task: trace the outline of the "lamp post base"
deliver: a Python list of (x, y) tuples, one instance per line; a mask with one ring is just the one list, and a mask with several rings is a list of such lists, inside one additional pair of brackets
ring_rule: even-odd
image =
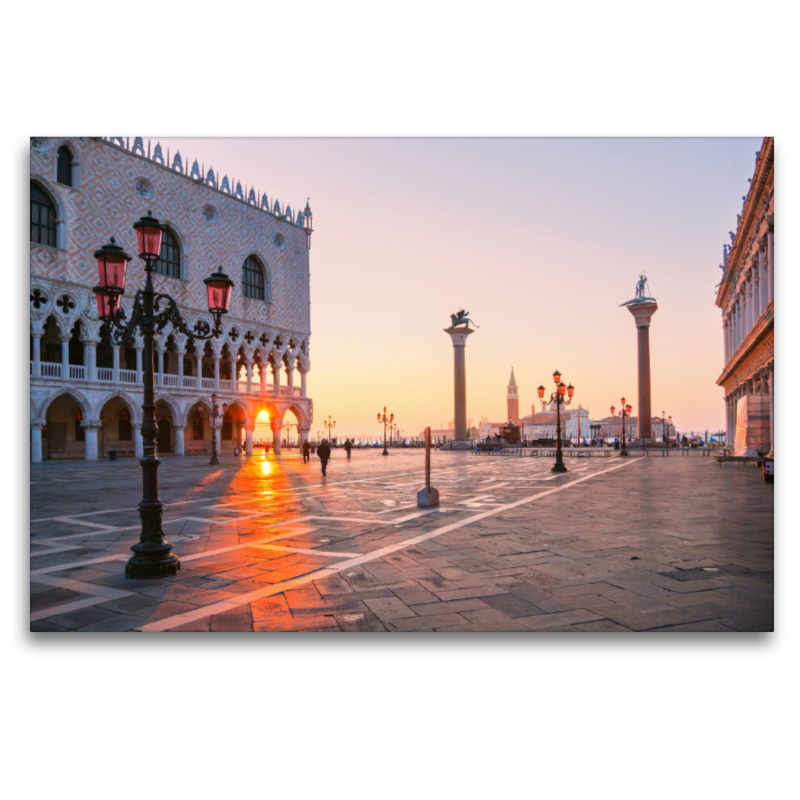
[(566, 473), (568, 470), (563, 463), (557, 463), (552, 467), (551, 471), (557, 473)]
[(385, 447), (383, 451), (382, 450), (382, 455), (384, 456), (388, 456), (389, 454), (387, 449)]
[[(127, 562), (125, 572), (126, 578), (139, 579), (154, 579), (177, 575), (180, 570), (180, 562), (178, 557), (170, 553), (164, 557), (155, 558), (142, 555), (136, 555)], [(165, 543), (170, 550), (172, 546), (168, 543)]]
[(628, 457), (629, 454), (628, 453), (626, 450), (622, 450), (619, 454), (620, 457)]

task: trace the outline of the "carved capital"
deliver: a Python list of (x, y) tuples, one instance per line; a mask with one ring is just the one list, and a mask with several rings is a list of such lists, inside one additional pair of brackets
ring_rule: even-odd
[(98, 420), (82, 420), (80, 423), (81, 427), (85, 429), (99, 429), (103, 427), (102, 421)]

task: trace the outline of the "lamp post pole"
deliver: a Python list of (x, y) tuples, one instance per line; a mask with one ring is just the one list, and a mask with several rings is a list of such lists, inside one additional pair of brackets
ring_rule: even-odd
[(120, 302), (124, 291), (126, 271), (130, 257), (112, 240), (93, 254), (98, 264), (100, 283), (93, 288), (96, 295), (98, 315), (109, 328), (112, 344), (124, 344), (136, 331), (141, 331), (144, 341), (142, 425), (143, 457), (140, 461), (143, 472), (143, 496), (139, 508), (142, 525), (139, 542), (132, 547), (134, 555), (127, 563), (125, 573), (128, 578), (159, 578), (177, 574), (180, 569), (179, 558), (172, 552), (172, 544), (165, 540), (161, 523), (164, 507), (159, 497), (158, 484), (158, 469), (161, 463), (157, 456), (154, 386), (154, 338), (169, 324), (177, 331), (198, 340), (218, 337), (222, 330), (220, 319), (228, 310), (233, 282), (220, 269), (204, 281), (207, 287), (209, 310), (214, 319), (213, 327), (203, 320), (196, 322), (193, 329), (188, 329), (172, 296), (154, 291), (151, 275), (159, 256), (164, 226), (150, 212), (134, 224), (140, 257), (145, 261), (146, 278), (144, 289), (136, 292), (129, 319)]
[(387, 415), (387, 410), (384, 406), (382, 415), (379, 411), (377, 415), (378, 422), (383, 423), (384, 431), (384, 446), (382, 454), (384, 457), (389, 455), (387, 447), (387, 426), (390, 426), (394, 418), (394, 413)]
[(332, 444), (332, 437), (331, 433), (332, 429), (336, 427), (336, 421), (333, 421), (331, 415), (329, 415), (328, 420), (323, 422), (324, 427), (326, 427), (328, 431), (328, 438), (330, 443)]
[(626, 443), (625, 418), (631, 415), (632, 408), (628, 403), (626, 406), (626, 401), (624, 397), (621, 397), (621, 403), (622, 407), (620, 413), (616, 414), (615, 406), (611, 406), (611, 416), (613, 417), (620, 416), (622, 420), (622, 448), (620, 454), (621, 457), (627, 457), (628, 453), (626, 449)]
[[(556, 402), (557, 418), (557, 435), (556, 460), (551, 470), (552, 472), (563, 473), (568, 471), (563, 461), (560, 416), (560, 406), (571, 404), (575, 389), (572, 385), (566, 386), (561, 381), (561, 373), (557, 369), (553, 374), (553, 378), (556, 385), (556, 391), (551, 394), (549, 403)], [(545, 404), (543, 400), (545, 391), (545, 386), (539, 386), (537, 391), (544, 408)]]

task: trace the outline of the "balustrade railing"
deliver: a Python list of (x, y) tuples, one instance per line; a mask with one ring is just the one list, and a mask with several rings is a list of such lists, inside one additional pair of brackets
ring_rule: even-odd
[(127, 370), (119, 369), (119, 378), (121, 383), (132, 384), (136, 384), (136, 370)]
[(46, 377), (61, 378), (62, 371), (62, 367), (61, 363), (41, 362), (40, 367), (42, 377)]
[(97, 368), (97, 380), (104, 382), (113, 382), (113, 369), (107, 368)]
[(204, 390), (210, 390), (208, 391), (214, 390), (214, 378), (201, 378), (201, 388)]
[(182, 384), (184, 388), (197, 388), (197, 378), (190, 376), (183, 376), (183, 382)]
[(79, 365), (69, 365), (69, 380), (86, 380), (86, 367)]
[(293, 391), (293, 396), (296, 397), (301, 397), (302, 395), (302, 388), (300, 387), (292, 387)]
[(237, 380), (237, 391), (240, 393), (247, 393), (247, 380)]
[(220, 391), (232, 391), (232, 381), (230, 380), (220, 379), (219, 383), (219, 387)]
[(288, 386), (280, 386), (279, 389), (279, 395), (282, 396), (290, 396), (290, 387)]
[(160, 385), (166, 387), (178, 387), (179, 383), (179, 376), (171, 374), (164, 374), (160, 376), (162, 380)]

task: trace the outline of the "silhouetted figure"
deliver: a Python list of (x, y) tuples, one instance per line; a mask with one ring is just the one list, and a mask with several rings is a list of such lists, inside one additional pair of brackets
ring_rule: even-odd
[(302, 447), (303, 463), (309, 463), (310, 459), (310, 455), (311, 449), (310, 445), (308, 441), (304, 441)]
[(317, 455), (319, 456), (321, 463), (322, 475), (326, 476), (327, 465), (331, 455), (331, 451), (326, 439), (323, 439), (319, 446), (317, 448)]
[(347, 460), (350, 460), (351, 456), (352, 446), (352, 442), (348, 439), (347, 438), (344, 444), (344, 448), (346, 451), (347, 456)]

